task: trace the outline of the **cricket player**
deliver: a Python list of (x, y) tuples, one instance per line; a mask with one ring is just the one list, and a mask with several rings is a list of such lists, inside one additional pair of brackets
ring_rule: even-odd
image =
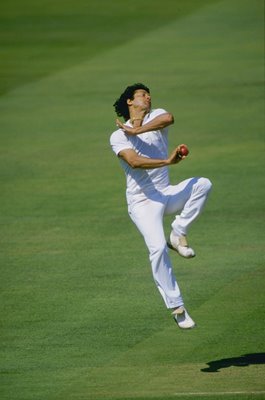
[[(208, 178), (194, 177), (173, 185), (169, 181), (168, 166), (176, 165), (185, 158), (180, 151), (179, 145), (168, 156), (168, 127), (174, 123), (173, 115), (162, 108), (152, 109), (150, 90), (142, 82), (127, 87), (114, 104), (115, 110), (118, 116), (123, 117), (126, 122), (122, 123), (120, 119), (116, 119), (117, 130), (112, 133), (110, 140), (111, 147), (119, 159), (126, 176), (126, 195), (129, 215), (132, 220), (142, 235), (149, 252), (149, 258), (151, 263), (153, 278), (167, 308), (171, 310), (174, 319), (180, 328), (185, 329), (193, 328), (195, 323), (186, 310), (180, 290), (174, 274), (169, 254), (169, 248), (175, 251), (184, 258), (191, 258), (195, 256), (195, 251), (188, 245), (187, 234), (188, 230), (192, 223), (201, 213), (212, 186)], [(166, 240), (163, 227), (163, 216), (169, 214), (174, 215), (170, 237)]]

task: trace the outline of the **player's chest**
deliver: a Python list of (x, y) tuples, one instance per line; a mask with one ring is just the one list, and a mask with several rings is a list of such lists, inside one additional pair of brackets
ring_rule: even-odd
[(161, 133), (156, 131), (157, 132), (148, 132), (132, 137), (134, 147), (139, 150), (141, 150), (141, 148), (152, 147), (160, 147), (166, 145), (166, 138), (163, 137)]

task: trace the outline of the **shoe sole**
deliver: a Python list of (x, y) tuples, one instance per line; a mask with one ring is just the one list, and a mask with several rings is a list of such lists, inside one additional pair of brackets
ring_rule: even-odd
[(179, 328), (179, 329), (184, 330), (194, 329), (197, 325), (195, 324), (189, 327), (185, 327), (185, 328), (180, 326), (175, 318), (173, 316), (173, 318), (175, 322)]

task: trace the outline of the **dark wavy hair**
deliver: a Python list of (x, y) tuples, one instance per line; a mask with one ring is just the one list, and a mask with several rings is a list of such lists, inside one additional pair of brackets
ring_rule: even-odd
[(122, 116), (125, 120), (129, 119), (129, 110), (127, 102), (128, 99), (133, 99), (134, 94), (136, 90), (142, 89), (150, 93), (150, 91), (148, 87), (141, 83), (137, 83), (127, 87), (125, 90), (116, 101), (113, 105), (115, 109), (115, 111), (118, 116)]

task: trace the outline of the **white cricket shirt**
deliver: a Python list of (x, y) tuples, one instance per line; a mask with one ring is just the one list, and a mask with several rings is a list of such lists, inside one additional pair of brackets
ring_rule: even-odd
[[(111, 147), (117, 156), (119, 152), (126, 149), (133, 149), (138, 154), (145, 157), (157, 159), (164, 159), (168, 158), (168, 129), (167, 127), (160, 130), (152, 131), (136, 135), (127, 135), (121, 128), (112, 133), (110, 140)], [(147, 197), (153, 192), (168, 186), (169, 184), (168, 168), (164, 167), (152, 169), (145, 169), (137, 168), (133, 169), (129, 164), (120, 158), (121, 165), (125, 172), (127, 187), (126, 192), (128, 204), (132, 201), (134, 196)], [(144, 117), (143, 125), (147, 123), (156, 117), (167, 112), (163, 109), (154, 109)], [(126, 121), (126, 125), (131, 126), (130, 121)]]

